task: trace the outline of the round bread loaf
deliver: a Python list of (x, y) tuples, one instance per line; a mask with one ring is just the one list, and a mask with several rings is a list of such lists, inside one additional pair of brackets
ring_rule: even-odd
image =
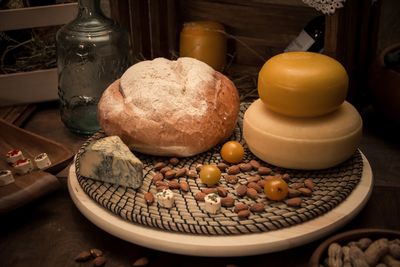
[(164, 58), (158, 58), (153, 60), (140, 62), (132, 66), (122, 75), (121, 79), (114, 82), (105, 90), (98, 104), (98, 113), (100, 125), (107, 135), (117, 135), (133, 150), (152, 155), (186, 157), (206, 151), (224, 140), (230, 136), (236, 124), (240, 104), (237, 90), (233, 83), (224, 75), (214, 70), (206, 64), (193, 58), (180, 58), (175, 61), (168, 60)]

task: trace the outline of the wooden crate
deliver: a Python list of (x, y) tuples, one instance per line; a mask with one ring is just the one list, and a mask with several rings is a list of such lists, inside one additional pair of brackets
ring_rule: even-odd
[[(253, 72), (256, 76), (259, 69), (266, 60), (272, 56), (279, 53), (294, 39), (309, 20), (321, 13), (306, 5), (300, 0), (123, 0), (121, 1), (111, 1), (111, 13), (113, 18), (130, 30), (133, 47), (133, 54), (138, 60), (149, 59), (160, 57), (175, 58), (179, 55), (178, 51), (179, 35), (184, 22), (196, 20), (213, 20), (225, 24), (227, 32), (231, 37), (228, 42), (228, 51), (232, 59), (233, 69), (245, 72)], [(376, 1), (371, 6), (371, 1), (357, 0), (347, 0), (344, 8), (338, 9), (335, 14), (326, 16), (326, 29), (324, 53), (337, 59), (344, 65), (350, 75), (350, 85), (348, 99), (356, 105), (362, 102), (363, 93), (366, 83), (365, 77), (369, 65), (375, 55), (378, 17), (380, 5), (380, 1)]]
[[(58, 99), (58, 87), (57, 68), (51, 68), (53, 69), (39, 70), (0, 75), (0, 106), (6, 106), (24, 103), (33, 103)], [(5, 10), (0, 10), (0, 31), (4, 31), (48, 26), (61, 25), (71, 21), (77, 14), (77, 3), (69, 3), (67, 4), (62, 4), (45, 6), (33, 7)]]

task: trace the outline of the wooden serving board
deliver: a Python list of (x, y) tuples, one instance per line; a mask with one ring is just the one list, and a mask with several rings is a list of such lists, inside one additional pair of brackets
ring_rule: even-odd
[(77, 179), (74, 164), (70, 167), (68, 183), (68, 187), (72, 200), (85, 217), (108, 233), (130, 242), (146, 247), (172, 253), (196, 256), (229, 257), (246, 256), (274, 252), (296, 247), (313, 241), (326, 236), (344, 225), (356, 216), (366, 204), (371, 194), (373, 186), (373, 177), (371, 168), (366, 157), (362, 154), (363, 166), (362, 177), (360, 182), (347, 198), (335, 208), (325, 214), (307, 222), (278, 230), (253, 234), (221, 236), (211, 236), (179, 233), (166, 231), (144, 226), (127, 221), (105, 209), (84, 192)]
[(71, 197), (78, 209), (92, 222), (103, 230), (124, 240), (154, 249), (174, 253), (197, 256), (215, 256), (220, 257), (253, 255), (279, 251), (302, 245), (327, 235), (347, 223), (358, 214), (368, 201), (373, 187), (373, 177), (371, 168), (365, 156), (361, 153), (363, 164), (362, 177), (356, 187), (347, 198), (331, 211), (306, 222), (277, 230), (251, 234), (220, 236), (213, 236), (190, 234), (161, 230), (130, 222), (109, 211), (87, 195), (78, 182), (74, 164), (71, 165), (69, 173), (68, 186)]
[[(0, 120), (0, 169), (7, 169), (12, 171), (15, 179), (15, 183), (0, 187), (0, 214), (9, 211), (25, 204), (32, 200), (37, 198), (57, 188), (59, 184), (57, 179), (54, 175), (61, 171), (66, 167), (73, 157), (73, 153), (63, 145), (12, 125), (1, 119)], [(17, 175), (11, 166), (6, 161), (6, 153), (13, 149), (20, 149), (26, 158), (33, 160), (34, 157), (43, 152), (47, 153), (52, 163), (49, 167), (43, 170), (36, 169), (30, 173), (23, 175)]]

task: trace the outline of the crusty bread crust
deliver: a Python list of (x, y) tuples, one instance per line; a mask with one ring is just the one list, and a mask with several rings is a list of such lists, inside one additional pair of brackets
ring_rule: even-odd
[[(194, 155), (208, 150), (229, 137), (234, 129), (238, 116), (240, 103), (237, 90), (233, 83), (225, 76), (215, 70), (214, 77), (214, 81), (199, 89), (199, 97), (204, 98), (207, 104), (206, 112), (200, 116), (195, 116), (181, 112), (176, 112), (172, 114), (159, 113), (150, 108), (144, 112), (153, 112), (149, 116), (145, 116), (135, 113), (132, 102), (127, 100), (127, 96), (124, 96), (120, 87), (120, 80), (117, 80), (106, 89), (101, 98), (98, 105), (98, 115), (100, 124), (107, 135), (117, 135), (133, 150), (152, 155), (185, 157)], [(154, 101), (163, 101), (163, 99), (158, 99)], [(136, 88), (138, 91), (142, 88)]]

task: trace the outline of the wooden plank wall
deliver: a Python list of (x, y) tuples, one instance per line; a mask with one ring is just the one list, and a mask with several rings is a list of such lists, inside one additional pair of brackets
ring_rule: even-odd
[(176, 12), (177, 0), (122, 0), (120, 1), (110, 1), (111, 13), (112, 17), (127, 29), (129, 30), (131, 38), (132, 50), (135, 61), (160, 57), (165, 57), (169, 58), (176, 57), (177, 41), (178, 36), (177, 29), (177, 23)]
[(234, 63), (243, 65), (260, 66), (270, 57), (282, 52), (285, 47), (297, 36), (305, 24), (313, 17), (319, 15), (317, 11), (304, 5), (301, 1), (287, 1), (282, 4), (280, 1), (245, 1), (223, 0), (216, 1), (206, 0), (183, 0), (179, 2), (180, 26), (184, 22), (196, 20), (211, 20), (220, 22), (224, 25), (229, 36), (228, 49), (229, 53), (234, 56)]
[(377, 1), (372, 4), (367, 1), (361, 0), (352, 0), (346, 2), (345, 8), (339, 9), (333, 16), (327, 16), (326, 25), (325, 48), (325, 54), (335, 58), (344, 65), (349, 76), (349, 91), (347, 99), (349, 101), (358, 107), (368, 104), (368, 94), (367, 90), (368, 72), (374, 58), (376, 54), (378, 41), (378, 30), (381, 6), (381, 1)]
[(179, 48), (179, 34), (185, 22), (199, 20), (210, 20), (217, 21), (225, 25), (229, 38), (228, 44), (229, 52), (234, 58), (234, 63), (253, 66), (260, 66), (270, 57), (281, 52), (298, 34), (305, 24), (313, 17), (319, 15), (317, 11), (305, 5), (300, 0), (288, 0), (282, 1), (274, 0), (242, 0), (238, 1), (232, 0), (127, 0), (123, 1), (111, 1), (112, 16), (123, 25), (130, 29), (133, 46), (133, 52), (136, 57), (143, 57), (148, 59), (160, 56), (171, 58), (178, 56)]
[[(322, 14), (304, 4), (299, 0), (121, 0), (110, 2), (113, 17), (130, 30), (133, 47), (133, 53), (137, 60), (150, 59), (160, 56), (175, 58), (179, 55), (179, 34), (185, 22), (197, 20), (213, 20), (224, 24), (229, 35), (228, 46), (229, 62), (236, 66), (244, 66), (256, 73), (268, 58), (282, 52), (287, 45), (295, 38), (307, 22), (312, 18)], [(370, 1), (358, 0), (347, 0), (344, 8), (340, 9), (333, 15), (326, 16), (325, 53), (337, 59), (344, 65), (350, 76), (349, 100), (353, 103), (361, 103), (365, 93), (366, 75), (372, 58), (375, 54), (377, 40), (377, 21), (379, 17), (381, 0), (375, 1), (373, 6)]]

